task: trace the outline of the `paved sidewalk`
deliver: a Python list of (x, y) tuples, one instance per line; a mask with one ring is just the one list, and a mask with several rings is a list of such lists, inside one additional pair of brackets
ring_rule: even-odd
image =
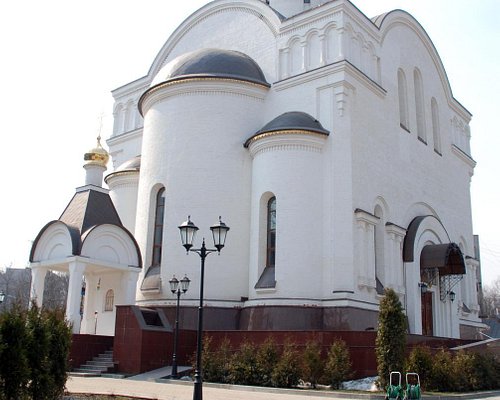
[[(118, 379), (97, 377), (93, 378), (69, 377), (67, 384), (68, 393), (79, 394), (95, 394), (118, 395), (157, 400), (191, 400), (193, 395), (193, 386), (191, 382), (167, 381), (160, 383), (156, 382), (125, 379)], [(358, 394), (341, 392), (326, 392), (264, 388), (223, 385), (204, 383), (203, 390), (204, 400), (296, 400), (303, 398), (310, 400), (318, 400), (363, 399), (367, 400), (384, 398), (383, 394)], [(472, 394), (457, 396), (423, 396), (423, 400), (457, 400), (486, 398), (493, 400), (500, 400), (500, 392), (489, 392), (491, 393)]]

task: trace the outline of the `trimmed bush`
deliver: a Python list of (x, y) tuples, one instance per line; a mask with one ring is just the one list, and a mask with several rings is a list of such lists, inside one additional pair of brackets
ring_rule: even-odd
[(10, 310), (0, 315), (0, 337), (2, 341), (2, 347), (0, 367), (0, 398), (7, 400), (19, 400), (28, 398), (28, 391), (27, 389), (30, 377), (30, 372), (28, 360), (26, 354), (26, 349), (28, 341), (28, 335), (26, 327), (26, 313), (17, 304)]
[[(229, 367), (231, 355), (229, 339), (225, 338), (219, 347), (213, 351), (212, 347), (212, 337), (208, 336), (204, 337), (202, 357), (202, 369), (203, 379), (210, 382), (229, 383), (230, 381), (230, 374)], [(195, 366), (196, 354), (193, 355), (193, 366)]]
[(272, 386), (272, 373), (279, 359), (279, 353), (277, 345), (272, 337), (268, 337), (264, 343), (258, 348), (256, 357), (256, 361), (258, 373), (260, 377), (260, 385), (265, 386)]
[(428, 389), (429, 387), (430, 378), (433, 366), (433, 357), (430, 348), (426, 346), (418, 346), (413, 349), (410, 354), (407, 363), (406, 371), (418, 373), (420, 378), (422, 389)]
[(403, 312), (403, 308), (395, 291), (389, 287), (384, 290), (384, 295), (380, 303), (379, 320), (376, 342), (376, 348), (377, 366), (379, 379), (378, 384), (379, 388), (384, 388), (388, 385), (389, 373), (392, 371), (403, 371), (405, 358), (406, 336), (407, 327), (406, 318)]
[(453, 363), (453, 359), (450, 353), (444, 349), (440, 349), (434, 356), (433, 361), (433, 365), (430, 380), (430, 389), (441, 391), (456, 391), (457, 389), (456, 379)]
[(300, 377), (300, 365), (301, 365), (299, 353), (295, 344), (287, 341), (284, 346), (279, 359), (272, 373), (271, 378), (272, 385), (276, 387), (290, 388), (298, 385)]
[(350, 354), (347, 345), (343, 340), (339, 339), (332, 344), (328, 352), (325, 367), (325, 372), (324, 376), (325, 382), (329, 383), (333, 389), (339, 389), (342, 382), (350, 378), (352, 372), (351, 369), (352, 364), (350, 358)]
[(310, 341), (306, 343), (306, 346), (302, 355), (303, 371), (303, 380), (311, 383), (312, 387), (315, 388), (319, 380), (324, 372), (324, 362), (321, 356), (321, 346), (315, 341)]
[(245, 385), (260, 385), (260, 377), (257, 365), (257, 350), (256, 345), (245, 340), (241, 345), (238, 351), (234, 353), (230, 360), (229, 373), (231, 383)]
[(67, 377), (69, 352), (71, 340), (71, 329), (67, 323), (61, 310), (42, 311), (33, 303), (30, 310), (26, 312), (19, 307), (15, 307), (10, 311), (0, 316), (0, 359), (9, 361), (0, 363), (0, 400), (23, 400), (27, 399), (40, 400), (50, 400), (60, 398), (64, 392)]
[(27, 357), (30, 368), (30, 383), (28, 388), (30, 396), (33, 400), (42, 400), (50, 398), (52, 390), (53, 382), (50, 373), (50, 367), (51, 361), (49, 355), (49, 342), (50, 330), (37, 305), (33, 302), (27, 314), (27, 332), (28, 340), (26, 349)]
[(66, 381), (67, 381), (69, 368), (69, 356), (71, 345), (72, 330), (65, 317), (63, 309), (56, 309), (45, 314), (45, 323), (46, 327), (50, 333), (48, 346), (49, 352), (49, 374), (52, 379), (52, 385), (49, 394), (49, 398), (59, 398), (64, 394)]

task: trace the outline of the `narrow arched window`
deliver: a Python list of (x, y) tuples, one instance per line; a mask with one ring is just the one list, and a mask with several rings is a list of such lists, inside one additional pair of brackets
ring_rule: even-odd
[(400, 68), (398, 71), (398, 88), (399, 106), (399, 110), (400, 126), (405, 130), (409, 131), (408, 110), (407, 85), (406, 78), (404, 73)]
[(376, 290), (378, 294), (383, 294), (386, 282), (385, 275), (385, 263), (384, 256), (385, 258), (384, 249), (384, 229), (385, 225), (383, 212), (381, 207), (377, 205), (374, 211), (374, 215), (380, 219), (374, 228), (374, 232), (375, 270)]
[(266, 267), (275, 267), (276, 242), (276, 197), (272, 197), (268, 202), (267, 209), (267, 242), (266, 263)]
[(425, 119), (424, 100), (423, 85), (422, 78), (419, 70), (415, 68), (414, 73), (414, 79), (415, 101), (415, 107), (417, 127), (417, 133), (419, 140), (426, 144)]
[(106, 292), (105, 299), (104, 311), (113, 311), (114, 301), (114, 291), (111, 289), (110, 289)]
[(164, 221), (165, 195), (165, 189), (161, 188), (158, 193), (156, 199), (155, 217), (154, 226), (153, 248), (152, 261), (152, 266), (157, 266), (161, 264), (162, 248)]
[(432, 98), (431, 102), (432, 124), (433, 134), (433, 138), (434, 150), (439, 154), (441, 154), (441, 144), (440, 131), (439, 112), (437, 102), (435, 98)]

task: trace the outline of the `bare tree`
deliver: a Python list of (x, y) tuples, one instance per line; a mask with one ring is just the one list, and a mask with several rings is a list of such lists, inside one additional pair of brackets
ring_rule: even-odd
[(5, 295), (4, 301), (0, 306), (2, 310), (9, 310), (16, 302), (23, 307), (27, 308), (29, 303), (29, 296), (31, 281), (31, 270), (26, 268), (22, 269), (7, 267), (2, 271), (0, 271), (0, 289)]
[(483, 314), (487, 317), (493, 318), (494, 317), (500, 317), (500, 277), (496, 277), (498, 278), (490, 285), (485, 285), (483, 289), (482, 310)]
[(64, 309), (66, 305), (67, 296), (69, 283), (69, 274), (60, 272), (55, 272), (49, 271), (46, 276), (45, 281), (45, 285), (43, 299), (43, 307), (52, 310), (59, 308)]

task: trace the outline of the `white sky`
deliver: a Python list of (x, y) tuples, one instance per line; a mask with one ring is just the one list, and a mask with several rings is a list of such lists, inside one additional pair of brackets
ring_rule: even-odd
[[(112, 99), (110, 91), (146, 74), (155, 56), (174, 29), (189, 15), (208, 1), (204, 0), (90, 0), (82, 2), (63, 0), (17, 0), (0, 2), (0, 131), (3, 138), (2, 153), (4, 167), (0, 169), (1, 196), (0, 201), (0, 267), (9, 266), (23, 267), (27, 264), (31, 242), (46, 223), (59, 217), (77, 187), (84, 184), (83, 153), (94, 146), (99, 127), (99, 114), (105, 113), (102, 137), (109, 138), (112, 127)], [(500, 143), (497, 118), (499, 113), (500, 73), (500, 0), (353, 0), (354, 4), (369, 17), (397, 8), (410, 12), (424, 27), (435, 44), (447, 71), (454, 95), (474, 116), (471, 124), (472, 136), (472, 156), (478, 162), (472, 182), (473, 232), (480, 235), (483, 282), (487, 285), (500, 275), (500, 236), (496, 230), (499, 226), (500, 190), (499, 185)]]

